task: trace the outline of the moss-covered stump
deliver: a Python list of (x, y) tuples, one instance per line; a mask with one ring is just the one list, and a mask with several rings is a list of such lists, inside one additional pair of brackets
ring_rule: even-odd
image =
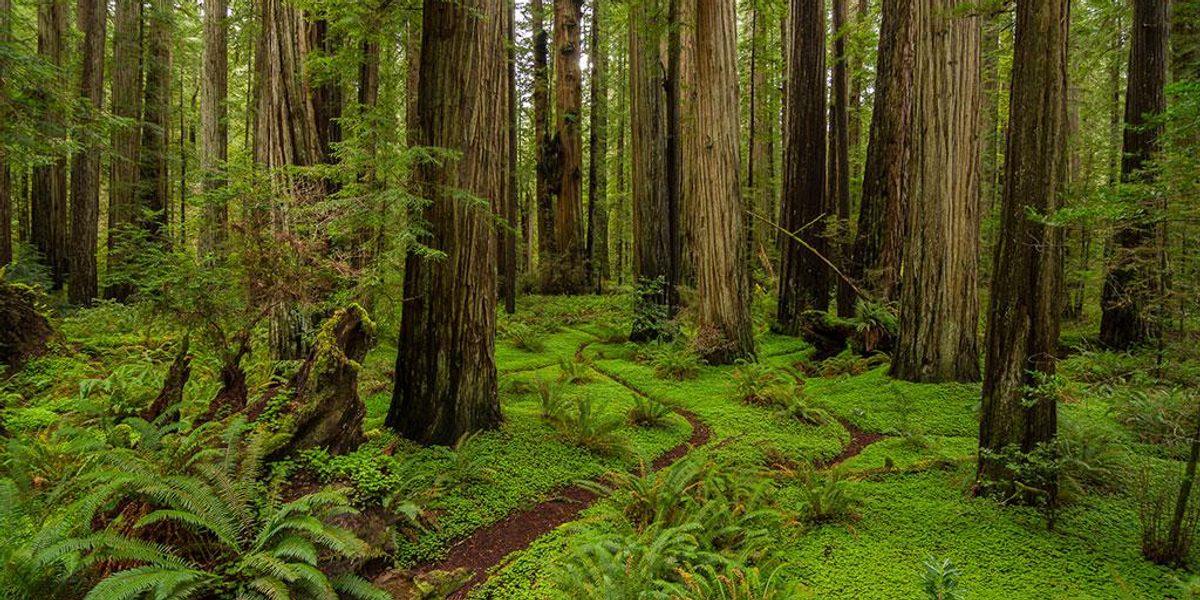
[(327, 448), (333, 454), (349, 452), (363, 442), (362, 424), (366, 409), (358, 394), (358, 377), (362, 361), (376, 340), (374, 324), (361, 306), (355, 304), (336, 312), (323, 323), (307, 358), (288, 386), (290, 398), (279, 413), (279, 420), (273, 427), (279, 434), (271, 445), (270, 454), (276, 457), (315, 447)]
[(48, 344), (55, 334), (48, 320), (39, 309), (39, 293), (34, 289), (24, 285), (6, 283), (0, 280), (0, 364), (8, 366), (7, 372), (12, 373), (18, 370), (30, 359), (44, 354), (47, 350)]
[[(192, 356), (189, 351), (190, 341), (189, 337), (185, 336), (169, 369), (162, 388), (154, 400), (143, 413), (142, 417), (147, 421), (153, 422), (170, 409), (181, 404), (183, 400), (184, 389), (190, 377)], [(176, 417), (179, 411), (174, 411)]]

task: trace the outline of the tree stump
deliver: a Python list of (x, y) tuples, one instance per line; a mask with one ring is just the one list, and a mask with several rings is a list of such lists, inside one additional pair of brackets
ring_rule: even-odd
[[(190, 365), (192, 357), (189, 352), (189, 338), (185, 336), (166, 377), (162, 388), (155, 399), (141, 416), (145, 421), (154, 422), (170, 408), (182, 404), (184, 389), (190, 377)], [(176, 409), (174, 419), (179, 415)]]
[(276, 429), (279, 434), (269, 446), (269, 456), (279, 457), (309, 448), (322, 447), (335, 454), (353, 451), (363, 440), (362, 423), (366, 410), (358, 394), (358, 375), (362, 361), (375, 342), (374, 325), (363, 308), (356, 304), (338, 310), (322, 325), (308, 357), (288, 386), (292, 396), (282, 411), (282, 417)]
[(39, 293), (34, 289), (25, 285), (0, 282), (0, 363), (8, 367), (7, 372), (11, 374), (20, 369), (28, 360), (45, 354), (50, 340), (54, 337), (54, 331), (48, 320), (39, 310)]

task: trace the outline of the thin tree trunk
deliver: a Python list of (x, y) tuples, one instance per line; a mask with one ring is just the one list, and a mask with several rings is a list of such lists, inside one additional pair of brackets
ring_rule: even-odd
[[(625, 85), (618, 88), (617, 96), (619, 105), (618, 114), (615, 166), (617, 203), (615, 224), (617, 228), (615, 238), (616, 277), (618, 285), (623, 285), (627, 261), (627, 224), (632, 220), (627, 218), (629, 193), (626, 184), (626, 141), (627, 117), (630, 113), (629, 92), (633, 85)], [(618, 54), (617, 82), (626, 78), (626, 57), (632, 51), (627, 48), (626, 52)]]
[(146, 47), (145, 76), (138, 190), (139, 205), (150, 214), (143, 226), (151, 237), (163, 242), (167, 241), (168, 211), (170, 194), (168, 164), (168, 129), (170, 125), (171, 50), (173, 11), (172, 0), (154, 0), (147, 5), (149, 12), (146, 16)]
[[(12, 245), (13, 210), (11, 173), (7, 153), (0, 147), (0, 267), (10, 264), (13, 258)], [(11, 0), (0, 0), (0, 44), (9, 44), (12, 38), (12, 11)], [(0, 64), (0, 108), (0, 119), (9, 119), (6, 73), (8, 65)]]
[(204, 203), (200, 250), (201, 256), (220, 252), (224, 244), (228, 222), (228, 208), (224, 201), (216, 197), (214, 193), (225, 185), (224, 165), (228, 157), (228, 33), (226, 0), (205, 0), (203, 24), (204, 40), (201, 87), (201, 141), (199, 150), (204, 192), (208, 195)]
[(999, 183), (999, 161), (1000, 147), (1003, 139), (999, 130), (999, 102), (1002, 91), (999, 72), (1001, 21), (999, 12), (984, 17), (981, 51), (981, 59), (982, 109), (980, 119), (981, 126), (980, 131), (982, 151), (980, 184), (982, 208), (981, 215), (989, 215), (995, 210), (1000, 194)]
[(554, 27), (556, 142), (558, 165), (557, 203), (555, 209), (555, 241), (556, 251), (550, 290), (559, 293), (581, 293), (588, 290), (585, 266), (586, 244), (582, 214), (582, 79), (580, 61), (581, 39), (581, 14), (582, 0), (554, 0)]
[(668, 100), (664, 76), (668, 69), (663, 50), (669, 15), (668, 9), (662, 0), (647, 0), (630, 13), (629, 34), (629, 109), (631, 128), (631, 169), (633, 276), (639, 293), (630, 340), (637, 342), (648, 341), (664, 334), (665, 319), (672, 317), (675, 277), (670, 198), (669, 157), (667, 153), (669, 121), (667, 110)]
[[(831, 247), (836, 265), (844, 271), (848, 270), (848, 264), (851, 254), (852, 239), (850, 233), (850, 168), (849, 79), (846, 37), (849, 33), (846, 27), (849, 23), (848, 0), (833, 0), (833, 31), (834, 35), (831, 116), (831, 124), (829, 138), (829, 178), (827, 188), (831, 196), (826, 203), (831, 210), (836, 210), (837, 220)], [(848, 282), (839, 277), (837, 287), (837, 314), (847, 318), (853, 316), (856, 293)]]
[[(66, 158), (58, 157), (51, 164), (38, 166), (33, 169), (33, 181), (31, 195), (31, 213), (32, 235), (35, 248), (41, 253), (50, 269), (56, 290), (63, 285), (68, 267), (67, 230), (67, 175)], [(65, 0), (46, 0), (38, 5), (38, 53), (46, 62), (60, 69), (66, 68), (65, 41), (69, 8)], [(51, 139), (60, 139), (66, 136), (65, 116), (50, 107), (46, 120), (45, 134)], [(39, 90), (46, 106), (51, 106), (51, 98), (62, 91), (63, 82), (57, 76), (48, 84), (56, 90)]]
[(557, 156), (549, 134), (550, 112), (549, 96), (550, 91), (548, 51), (548, 35), (544, 25), (545, 11), (543, 0), (531, 0), (531, 21), (533, 32), (533, 114), (536, 151), (536, 200), (538, 243), (538, 258), (543, 288), (550, 277), (546, 270), (552, 269), (555, 252), (555, 227), (553, 195), (551, 190), (558, 184), (550, 181), (556, 171)]
[(80, 94), (87, 109), (82, 118), (84, 135), (81, 148), (74, 158), (71, 176), (72, 216), (72, 241), (68, 298), (72, 304), (87, 305), (97, 297), (97, 266), (96, 261), (99, 220), (99, 198), (101, 178), (101, 145), (92, 129), (103, 105), (103, 84), (107, 15), (107, 2), (100, 0), (79, 0), (77, 4), (77, 17), (79, 29), (83, 32), (79, 52), (81, 57)]
[(607, 176), (608, 81), (607, 64), (608, 57), (607, 36), (602, 16), (603, 8), (599, 0), (594, 0), (592, 7), (592, 23), (589, 55), (591, 60), (590, 89), (591, 106), (589, 132), (588, 222), (587, 252), (589, 269), (589, 279), (597, 293), (602, 291), (603, 283), (608, 277), (608, 230), (607, 217), (608, 209)]
[(736, 58), (736, 4), (734, 0), (695, 0), (695, 114), (699, 132), (689, 140), (693, 145), (697, 183), (694, 196), (689, 196), (689, 211), (696, 225), (697, 339), (697, 348), (710, 364), (728, 364), (740, 359), (754, 359), (755, 349), (751, 326), (750, 303), (743, 236), (743, 211), (740, 197), (737, 71)]
[(914, 3), (915, 61), (913, 79), (914, 98), (912, 150), (908, 173), (910, 186), (901, 291), (899, 341), (892, 366), (893, 377), (917, 382), (979, 381), (978, 315), (979, 203), (978, 175), (980, 151), (978, 146), (980, 17), (962, 10), (961, 0), (935, 0)]
[(112, 114), (123, 121), (112, 128), (110, 170), (108, 188), (108, 217), (107, 236), (108, 256), (107, 271), (110, 282), (105, 289), (105, 298), (121, 301), (126, 300), (133, 290), (130, 282), (121, 280), (132, 274), (126, 273), (129, 249), (125, 245), (140, 222), (141, 212), (139, 205), (140, 126), (142, 95), (142, 64), (141, 57), (142, 3), (138, 0), (117, 0), (114, 18), (111, 87)]
[(830, 216), (825, 198), (826, 140), (826, 120), (825, 16), (824, 3), (819, 0), (791, 0), (786, 92), (784, 182), (780, 226), (805, 240), (807, 247), (788, 237), (782, 241), (777, 326), (784, 334), (797, 335), (801, 314), (808, 309), (825, 311), (829, 306), (830, 274), (825, 261), (829, 248), (825, 234), (824, 220)]
[(498, 251), (501, 279), (499, 288), (508, 315), (516, 312), (517, 283), (517, 233), (519, 229), (517, 210), (517, 148), (518, 132), (516, 80), (515, 25), (515, 0), (506, 0), (505, 19), (506, 79), (505, 91), (506, 97), (506, 142), (508, 146), (508, 161), (506, 178), (501, 203), (501, 216), (507, 225), (498, 229)]
[(439, 164), (422, 164), (416, 172), (423, 196), (431, 200), (424, 212), (429, 234), (423, 243), (446, 254), (443, 259), (432, 261), (410, 253), (407, 262), (395, 391), (386, 423), (409, 438), (425, 444), (452, 444), (467, 433), (497, 426), (502, 418), (497, 395), (494, 353), (496, 253), (490, 212), (460, 201), (455, 190), (463, 190), (494, 205), (500, 204), (508, 162), (506, 128), (497, 116), (505, 114), (506, 78), (503, 19), (504, 0), (424, 0), (423, 36), (419, 99), (420, 144), (460, 151), (461, 158)]
[[(1068, 184), (1069, 146), (1067, 107), (1069, 0), (1018, 0), (1009, 120), (1009, 133), (999, 235), (996, 247), (987, 332), (987, 352), (981, 416), (978, 479), (984, 490), (999, 483), (998, 493), (1009, 498), (1016, 492), (1005, 460), (993, 454), (1015, 445), (1026, 454), (1055, 439), (1057, 424), (1057, 398), (1050, 394), (1029, 393), (1055, 373), (1062, 299), (1062, 228), (1046, 224), (1031, 216), (1031, 211), (1047, 216), (1060, 207)], [(1047, 497), (1025, 500), (1055, 503), (1057, 486), (1051, 485)]]
[(872, 290), (878, 300), (885, 303), (897, 299), (905, 227), (904, 222), (908, 184), (906, 173), (910, 152), (910, 129), (912, 117), (912, 68), (914, 57), (912, 21), (912, 0), (884, 0), (882, 7), (883, 14), (879, 44), (874, 103), (852, 265), (852, 276), (860, 285)]
[[(1103, 289), (1100, 341), (1109, 347), (1125, 349), (1145, 343), (1158, 334), (1161, 326), (1157, 305), (1161, 304), (1160, 256), (1165, 250), (1156, 240), (1160, 226), (1156, 220), (1165, 202), (1147, 189), (1134, 212), (1119, 223), (1113, 242), (1113, 253), (1108, 262), (1110, 266)], [(1121, 179), (1131, 183), (1152, 183), (1153, 173), (1145, 170), (1159, 149), (1162, 124), (1149, 120), (1165, 111), (1168, 39), (1168, 3), (1160, 0), (1135, 0), (1128, 74)]]
[[(747, 171), (747, 188), (750, 194), (749, 209), (759, 215), (772, 219), (771, 201), (773, 190), (771, 171), (773, 159), (771, 147), (771, 131), (770, 122), (774, 117), (768, 107), (769, 89), (765, 56), (770, 47), (767, 24), (760, 3), (756, 0), (752, 5), (751, 24), (749, 119), (749, 153)], [(749, 261), (753, 263), (753, 256), (766, 250), (770, 233), (766, 225), (758, 219), (750, 218), (748, 222), (749, 228)]]

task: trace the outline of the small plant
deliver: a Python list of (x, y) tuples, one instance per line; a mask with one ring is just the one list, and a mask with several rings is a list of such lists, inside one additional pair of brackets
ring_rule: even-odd
[(1111, 409), (1113, 416), (1119, 423), (1138, 436), (1140, 441), (1161, 446), (1176, 454), (1181, 454), (1191, 432), (1196, 429), (1196, 403), (1193, 393), (1180, 388), (1145, 390), (1123, 390), (1114, 394)]
[(871, 353), (882, 347), (887, 348), (898, 333), (899, 322), (897, 308), (894, 304), (888, 304), (859, 300), (855, 307), (855, 316), (853, 320), (862, 348), (862, 353)]
[(667, 346), (656, 352), (652, 360), (656, 377), (663, 379), (669, 379), (679, 381), (694, 379), (698, 376), (702, 363), (699, 357), (689, 351)]
[(627, 439), (615, 433), (623, 425), (623, 419), (616, 416), (603, 416), (596, 411), (591, 397), (575, 398), (573, 407), (561, 412), (556, 425), (561, 436), (572, 444), (598, 454), (608, 456), (622, 456), (629, 452)]
[(840, 522), (852, 522), (858, 520), (863, 502), (858, 492), (840, 469), (818, 471), (810, 464), (805, 464), (795, 471), (794, 476), (798, 483), (802, 500), (797, 512), (803, 521), (813, 524), (820, 524)]
[(760, 363), (741, 360), (736, 363), (732, 375), (736, 396), (743, 403), (755, 405), (770, 404), (770, 390), (781, 383), (781, 379), (777, 371), (768, 365)]
[(559, 365), (560, 370), (559, 381), (571, 385), (587, 383), (591, 380), (590, 365), (584, 360), (576, 360), (565, 358), (559, 358)]
[(1154, 477), (1148, 469), (1141, 472), (1138, 479), (1138, 495), (1139, 521), (1141, 528), (1141, 546), (1143, 555), (1155, 563), (1180, 567), (1185, 566), (1191, 553), (1200, 519), (1200, 502), (1187, 485), (1187, 474), (1182, 478), (1174, 476)]
[(560, 422), (568, 407), (568, 403), (563, 393), (563, 384), (557, 381), (549, 382), (538, 377), (535, 381), (535, 387), (540, 401), (541, 417), (552, 424)]
[(922, 579), (922, 588), (929, 600), (966, 600), (966, 590), (961, 584), (961, 573), (949, 559), (939, 559), (930, 555), (923, 563)]
[(661, 427), (666, 425), (668, 416), (672, 413), (672, 408), (668, 405), (651, 398), (642, 396), (638, 394), (632, 394), (634, 405), (630, 410), (628, 416), (628, 421), (631, 425), (641, 427)]
[(504, 335), (516, 348), (530, 352), (537, 353), (542, 353), (545, 349), (545, 344), (540, 333), (533, 327), (524, 323), (512, 323), (505, 328)]
[(832, 420), (829, 412), (810, 403), (803, 392), (803, 388), (795, 387), (783, 412), (788, 416), (811, 426), (821, 426)]
[(683, 583), (677, 586), (672, 597), (682, 600), (708, 600), (712, 599), (751, 600), (788, 600), (801, 596), (800, 584), (780, 576), (780, 568), (768, 568), (749, 567), (726, 563), (720, 566), (702, 565), (692, 572), (682, 575)]
[(1059, 424), (1058, 437), (1059, 457), (1062, 467), (1059, 493), (1068, 498), (1091, 491), (1111, 493), (1119, 491), (1127, 481), (1128, 461), (1125, 449), (1114, 433), (1101, 427), (1081, 425), (1072, 420), (1062, 419)]
[(435, 487), (444, 487), (454, 489), (475, 482), (486, 482), (491, 480), (496, 472), (488, 466), (493, 458), (479, 451), (478, 437), (480, 432), (476, 432), (462, 435), (452, 447), (435, 447), (437, 452), (445, 461), (445, 465), (434, 481)]

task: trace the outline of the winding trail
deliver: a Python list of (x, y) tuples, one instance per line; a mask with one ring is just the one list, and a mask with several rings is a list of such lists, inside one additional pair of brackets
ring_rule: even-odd
[[(446, 598), (450, 600), (463, 600), (474, 589), (488, 579), (490, 571), (512, 553), (526, 548), (540, 537), (577, 518), (580, 513), (601, 498), (597, 493), (579, 484), (574, 484), (559, 489), (548, 499), (513, 513), (499, 521), (475, 531), (451, 547), (447, 556), (440, 561), (419, 566), (410, 571), (388, 570), (373, 580), (386, 590), (400, 578), (420, 577), (436, 571), (451, 572), (461, 569), (465, 571), (466, 582)], [(694, 413), (679, 406), (673, 406), (673, 411), (687, 420), (693, 429), (690, 438), (667, 451), (651, 461), (651, 468), (656, 471), (671, 465), (695, 449), (707, 445), (712, 437), (712, 429)], [(857, 455), (868, 446), (884, 438), (882, 434), (865, 432), (839, 416), (838, 420), (850, 435), (850, 442), (838, 456), (814, 463), (818, 469), (832, 468)], [(647, 399), (651, 396), (624, 379), (592, 364), (591, 370)], [(591, 342), (584, 342), (576, 351), (576, 356), (581, 357), (584, 350)]]

